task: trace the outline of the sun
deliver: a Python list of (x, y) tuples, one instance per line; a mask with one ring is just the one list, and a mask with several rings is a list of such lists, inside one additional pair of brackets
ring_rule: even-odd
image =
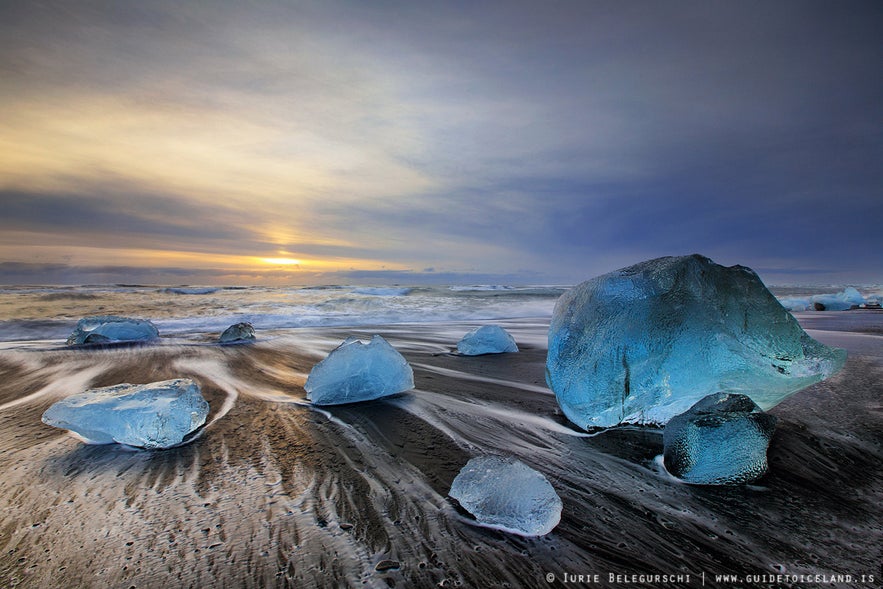
[(293, 266), (301, 264), (301, 260), (292, 258), (281, 257), (277, 258), (261, 258), (261, 262), (271, 265)]

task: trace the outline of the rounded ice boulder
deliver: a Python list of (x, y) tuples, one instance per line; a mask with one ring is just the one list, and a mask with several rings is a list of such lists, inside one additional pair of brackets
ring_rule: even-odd
[(567, 418), (586, 430), (628, 423), (662, 425), (703, 397), (721, 390), (747, 394), (765, 411), (791, 394), (836, 373), (845, 363), (846, 350), (830, 348), (810, 338), (750, 269), (741, 266), (723, 267), (698, 254), (646, 261), (584, 282), (562, 295), (555, 307), (549, 330), (546, 378)]
[(777, 418), (764, 412), (746, 395), (720, 392), (702, 399), (685, 412), (672, 418), (665, 427), (663, 435), (664, 443), (664, 464), (669, 473), (689, 483), (711, 485), (747, 483), (763, 476), (767, 471), (767, 450), (775, 429)]
[(481, 524), (524, 536), (541, 536), (549, 533), (560, 521), (563, 504), (549, 481), (540, 473), (514, 458), (497, 456), (481, 456), (470, 459), (453, 481), (449, 496), (454, 499)]
[(307, 393), (307, 399), (316, 405), (337, 405), (372, 400), (402, 392), (414, 388), (413, 371), (405, 358), (381, 336), (375, 334), (369, 343), (365, 344), (355, 337), (348, 338), (323, 360), (313, 367), (304, 386)]
[(88, 390), (80, 394), (75, 394), (55, 403), (44, 412), (41, 420), (48, 425), (72, 431), (89, 443), (99, 444), (116, 443), (152, 449), (167, 448), (180, 444), (185, 436), (204, 424), (209, 411), (209, 405), (202, 396), (197, 384), (189, 379), (183, 378), (138, 385), (124, 384)]
[(75, 329), (66, 341), (67, 345), (101, 344), (127, 342), (148, 341), (159, 337), (159, 332), (153, 323), (148, 320), (138, 319), (116, 316), (95, 316), (81, 319), (77, 324)]
[(518, 352), (518, 347), (513, 337), (504, 329), (496, 325), (484, 325), (469, 332), (458, 342), (457, 347), (458, 352), (463, 355), (476, 355)]
[(230, 326), (219, 336), (219, 343), (231, 343), (251, 341), (255, 339), (255, 332), (254, 327), (249, 323), (245, 322), (241, 322)]

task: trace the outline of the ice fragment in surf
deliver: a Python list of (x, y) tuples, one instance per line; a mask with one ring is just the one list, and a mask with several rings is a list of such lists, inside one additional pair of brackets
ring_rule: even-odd
[(229, 343), (255, 340), (255, 331), (253, 326), (249, 323), (245, 322), (241, 322), (230, 326), (222, 333), (219, 339), (219, 343)]
[(167, 448), (181, 443), (184, 437), (202, 425), (208, 415), (209, 405), (201, 395), (198, 385), (190, 379), (174, 379), (165, 381), (137, 385), (125, 384), (87, 390), (83, 393), (73, 395), (55, 403), (43, 414), (42, 421), (48, 425), (69, 430), (79, 435), (89, 443), (102, 444), (115, 442), (145, 448)]
[(67, 345), (97, 344), (151, 340), (159, 336), (158, 330), (153, 323), (147, 320), (137, 319), (115, 316), (97, 316), (80, 319), (74, 331), (67, 340)]
[(790, 311), (822, 310), (833, 311), (841, 311), (856, 308), (869, 302), (858, 290), (853, 287), (848, 287), (842, 292), (831, 294), (819, 294), (808, 297), (783, 297), (780, 301), (782, 305)]
[(505, 329), (495, 325), (486, 325), (475, 329), (466, 334), (457, 344), (458, 353), (465, 355), (472, 355), (493, 354), (511, 352), (517, 352), (518, 348), (514, 339)]
[(672, 418), (664, 428), (664, 465), (670, 473), (689, 483), (712, 485), (733, 484), (751, 482), (767, 472), (767, 449), (775, 429), (776, 418), (764, 412), (746, 395), (720, 392), (702, 399), (685, 412)]
[(312, 369), (304, 387), (307, 393), (307, 399), (317, 405), (333, 405), (351, 403), (376, 399), (412, 389), (414, 385), (412, 368), (401, 354), (379, 335), (374, 335), (368, 344), (364, 344), (355, 337), (348, 338)]
[(561, 520), (562, 502), (552, 486), (542, 474), (513, 458), (496, 456), (483, 456), (470, 459), (453, 481), (449, 495), (474, 516), (479, 523), (526, 536), (541, 536), (549, 533)]
[(830, 348), (810, 338), (750, 269), (741, 266), (723, 267), (700, 255), (652, 259), (590, 280), (570, 289), (557, 302), (550, 325), (546, 378), (567, 418), (583, 428), (609, 427), (622, 423), (663, 424), (705, 396), (723, 390), (747, 394), (763, 409), (769, 409), (789, 395), (840, 370), (846, 358), (845, 350)]

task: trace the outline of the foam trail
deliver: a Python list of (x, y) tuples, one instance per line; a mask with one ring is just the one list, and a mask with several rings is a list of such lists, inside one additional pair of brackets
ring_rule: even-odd
[(172, 365), (177, 369), (188, 371), (204, 376), (217, 384), (226, 394), (224, 402), (211, 421), (209, 421), (191, 441), (200, 437), (207, 428), (225, 416), (234, 406), (238, 397), (238, 390), (245, 387), (244, 383), (231, 375), (227, 369), (216, 360), (206, 359), (186, 359), (176, 359)]
[(591, 434), (569, 428), (548, 418), (515, 409), (511, 409), (491, 403), (459, 400), (446, 395), (423, 390), (415, 390), (415, 395), (404, 400), (391, 399), (404, 409), (411, 411), (413, 405), (423, 405), (424, 409), (430, 406), (436, 409), (441, 409), (445, 411), (455, 411), (475, 417), (480, 419), (490, 417), (505, 421), (517, 426), (528, 424), (553, 432), (575, 437), (592, 437), (597, 434)]
[(47, 396), (56, 396), (60, 397), (82, 392), (88, 389), (96, 377), (106, 370), (106, 366), (98, 365), (90, 368), (81, 370), (65, 376), (57, 374), (62, 371), (63, 367), (52, 371), (52, 378), (51, 382), (32, 394), (8, 402), (0, 406), (0, 411), (37, 401)]
[(485, 377), (469, 373), (430, 365), (421, 363), (411, 363), (412, 367), (415, 367), (444, 376), (454, 377), (453, 378), (473, 381), (478, 382), (484, 382), (501, 386), (512, 388), (548, 395), (555, 395), (552, 391), (546, 387), (513, 381)]

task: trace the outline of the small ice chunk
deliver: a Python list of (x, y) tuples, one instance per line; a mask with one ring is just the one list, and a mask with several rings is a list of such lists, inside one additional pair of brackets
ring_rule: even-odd
[(826, 378), (843, 368), (846, 350), (830, 348), (812, 339), (766, 288), (754, 272), (742, 266), (723, 267), (700, 255), (652, 259), (584, 282), (564, 294), (557, 303), (550, 323), (546, 378), (567, 418), (585, 429), (614, 426), (621, 423), (664, 424), (673, 416), (683, 412), (704, 396), (723, 390), (748, 394), (764, 411), (793, 393)]
[(493, 354), (511, 352), (517, 352), (518, 348), (514, 339), (506, 330), (496, 325), (486, 325), (477, 328), (464, 335), (457, 345), (458, 353), (465, 355), (471, 355)]
[(790, 311), (805, 311), (809, 310), (822, 311), (843, 311), (862, 307), (871, 301), (867, 299), (854, 287), (847, 287), (842, 291), (837, 293), (823, 294), (818, 294), (807, 297), (783, 297), (779, 302)]
[(549, 533), (561, 520), (562, 502), (549, 481), (540, 473), (514, 458), (495, 456), (482, 456), (470, 459), (454, 479), (449, 495), (482, 524), (525, 536), (541, 536)]
[(663, 436), (664, 444), (664, 465), (670, 473), (689, 483), (711, 485), (735, 484), (750, 482), (764, 475), (767, 471), (767, 449), (775, 429), (777, 418), (764, 412), (746, 395), (720, 392), (705, 397), (685, 412), (672, 418), (665, 427)]
[(255, 340), (255, 332), (254, 327), (249, 323), (245, 322), (241, 322), (230, 326), (222, 333), (219, 339), (219, 343), (229, 343)]
[(865, 298), (853, 287), (848, 287), (843, 291), (833, 294), (814, 295), (811, 299), (814, 309), (818, 310), (837, 311), (848, 310), (859, 307), (866, 302)]
[(137, 385), (123, 384), (88, 390), (82, 393), (73, 395), (55, 403), (43, 414), (42, 421), (48, 425), (69, 430), (83, 437), (88, 443), (103, 444), (115, 442), (132, 446), (155, 449), (171, 447), (181, 443), (185, 436), (204, 424), (209, 411), (209, 405), (202, 396), (198, 386), (194, 381), (184, 378)]
[(316, 405), (331, 405), (344, 404), (376, 399), (405, 391), (414, 388), (413, 371), (406, 359), (381, 336), (375, 334), (369, 343), (365, 344), (355, 337), (348, 338), (324, 359), (312, 368), (304, 387), (307, 393), (307, 399)]
[(808, 297), (784, 297), (779, 299), (780, 304), (789, 311), (794, 312), (798, 312), (805, 311), (813, 306)]
[(117, 316), (95, 316), (81, 319), (78, 323), (74, 331), (67, 340), (67, 345), (97, 344), (151, 340), (160, 336), (154, 324), (148, 320), (136, 319)]

